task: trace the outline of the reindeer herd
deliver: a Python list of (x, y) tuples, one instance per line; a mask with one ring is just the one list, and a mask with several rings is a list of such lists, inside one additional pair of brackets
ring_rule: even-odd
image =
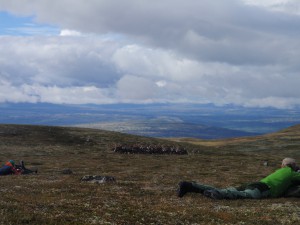
[(172, 154), (183, 155), (188, 154), (187, 150), (182, 147), (178, 146), (174, 146), (156, 145), (143, 145), (139, 144), (129, 145), (115, 144), (114, 148), (113, 146), (113, 151), (118, 153), (125, 154)]

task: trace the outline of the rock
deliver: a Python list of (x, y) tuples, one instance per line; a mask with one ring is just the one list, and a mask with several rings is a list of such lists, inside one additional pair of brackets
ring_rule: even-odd
[(62, 169), (62, 174), (73, 174), (73, 171), (70, 169), (64, 169), (63, 171)]
[(107, 176), (91, 175), (87, 175), (83, 177), (82, 176), (81, 181), (85, 182), (96, 183), (101, 184), (99, 183), (114, 182), (117, 180), (113, 177), (111, 176)]

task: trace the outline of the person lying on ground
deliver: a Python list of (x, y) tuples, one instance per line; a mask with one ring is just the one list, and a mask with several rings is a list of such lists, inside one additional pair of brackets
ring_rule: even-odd
[(37, 168), (32, 168), (30, 169), (26, 168), (23, 160), (21, 160), (19, 165), (15, 165), (15, 168), (19, 170), (20, 170), (22, 175), (36, 173), (38, 172)]
[(5, 165), (0, 168), (0, 176), (5, 175), (10, 175), (14, 174), (17, 175), (21, 174), (21, 170), (17, 169), (16, 169), (14, 160), (10, 160), (6, 162)]
[(183, 181), (179, 183), (179, 188), (177, 192), (178, 197), (182, 197), (189, 192), (193, 192), (200, 193), (207, 197), (214, 199), (257, 199), (271, 197), (279, 197), (283, 195), (286, 190), (293, 185), (293, 182), (300, 182), (300, 173), (295, 171), (297, 167), (295, 159), (291, 158), (285, 158), (282, 162), (281, 168), (277, 170), (273, 173), (262, 179), (258, 182), (254, 182), (240, 188), (236, 188), (232, 187), (222, 189), (218, 188), (212, 186), (194, 182), (189, 182)]
[(26, 168), (23, 160), (20, 161), (20, 164), (15, 164), (14, 160), (8, 160), (10, 161), (6, 162), (4, 166), (0, 168), (0, 176), (3, 175), (11, 175), (13, 174), (18, 175), (22, 175), (36, 173), (39, 171), (36, 168), (34, 169), (31, 168), (31, 169)]

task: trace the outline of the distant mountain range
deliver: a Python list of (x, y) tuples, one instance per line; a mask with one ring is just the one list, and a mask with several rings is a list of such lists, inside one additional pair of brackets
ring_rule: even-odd
[(143, 105), (133, 104), (89, 105), (70, 105), (38, 104), (18, 104), (4, 103), (0, 105), (0, 123), (9, 124), (27, 124), (38, 125), (69, 126), (90, 127), (122, 132), (132, 134), (154, 137), (188, 137), (208, 139), (216, 139), (249, 136), (274, 132), (300, 123), (300, 108), (291, 109), (257, 108), (248, 108), (231, 105), (222, 106), (189, 104), (147, 104)]
[(198, 124), (186, 123), (182, 121), (174, 121), (163, 118), (159, 118), (157, 119), (141, 120), (137, 121), (133, 120), (132, 121), (114, 122), (107, 122), (90, 124), (86, 124), (76, 125), (76, 126), (80, 127), (101, 129), (105, 130), (114, 131), (131, 134), (152, 137), (161, 137), (165, 138), (176, 137), (188, 137), (206, 139), (213, 139), (224, 138), (239, 137), (259, 135), (259, 133), (255, 133), (218, 127), (203, 125)]

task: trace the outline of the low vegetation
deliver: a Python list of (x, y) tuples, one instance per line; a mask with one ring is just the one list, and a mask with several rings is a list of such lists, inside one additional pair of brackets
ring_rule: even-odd
[[(270, 135), (242, 139), (222, 140), (208, 143), (198, 140), (178, 140), (174, 141), (149, 138), (99, 130), (74, 128), (14, 125), (0, 125), (0, 160), (3, 164), (7, 159), (24, 160), (26, 167), (38, 167), (38, 175), (10, 176), (0, 176), (0, 210), (1, 224), (153, 224), (157, 225), (176, 224), (300, 224), (300, 204), (298, 198), (278, 198), (278, 199), (219, 201), (208, 199), (199, 194), (188, 194), (183, 198), (177, 198), (176, 191), (178, 182), (182, 180), (192, 180), (215, 185), (219, 187), (234, 186), (251, 181), (256, 181), (276, 169), (280, 164), (281, 159), (288, 156), (295, 157), (299, 162), (300, 132), (300, 127), (298, 126)], [(116, 153), (112, 150), (116, 143), (177, 146), (188, 151), (187, 155), (125, 154)], [(86, 175), (113, 176), (116, 182), (98, 183), (81, 182), (81, 178)], [(62, 172), (68, 169), (74, 172), (67, 174)]]

